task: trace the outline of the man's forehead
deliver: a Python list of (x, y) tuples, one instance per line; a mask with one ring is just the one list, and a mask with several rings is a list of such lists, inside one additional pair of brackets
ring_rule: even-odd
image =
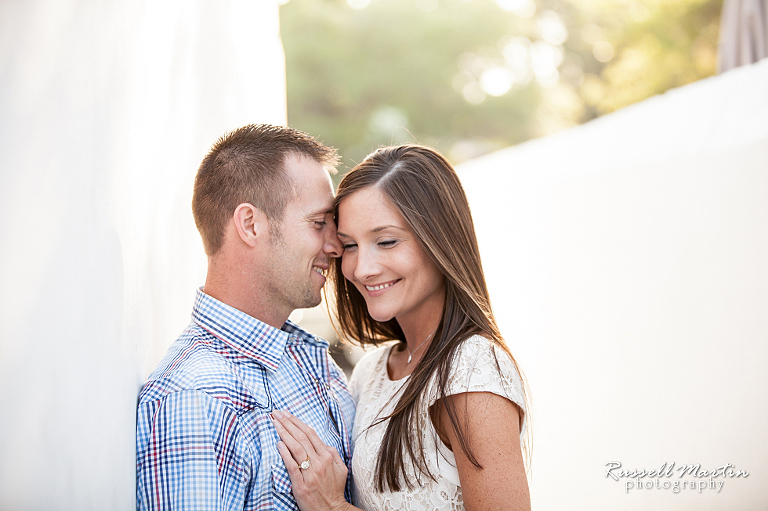
[(293, 151), (286, 154), (283, 161), (284, 168), (289, 173), (302, 173), (315, 172), (320, 173), (319, 171), (330, 179), (330, 173), (323, 163), (308, 155), (294, 151)]
[(287, 177), (293, 182), (294, 186), (298, 187), (304, 182), (311, 180), (320, 183), (327, 183), (332, 191), (332, 182), (329, 173), (322, 163), (310, 157), (296, 153), (288, 153), (285, 158), (283, 165)]
[(294, 161), (287, 164), (286, 168), (292, 192), (288, 207), (301, 217), (308, 218), (321, 217), (333, 212), (333, 190), (331, 178), (320, 164), (310, 158), (306, 158), (301, 162)]

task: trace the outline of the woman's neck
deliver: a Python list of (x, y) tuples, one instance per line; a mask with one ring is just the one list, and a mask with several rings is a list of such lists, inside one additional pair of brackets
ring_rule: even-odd
[(408, 348), (413, 350), (427, 339), (438, 327), (442, 319), (445, 299), (444, 293), (437, 296), (428, 303), (423, 304), (418, 310), (396, 317), (399, 326), (403, 333)]

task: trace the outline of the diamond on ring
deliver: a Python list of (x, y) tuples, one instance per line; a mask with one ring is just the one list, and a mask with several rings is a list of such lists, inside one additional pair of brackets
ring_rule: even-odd
[(310, 464), (309, 462), (309, 458), (307, 456), (307, 459), (300, 464), (300, 468), (303, 470), (304, 470), (308, 469)]

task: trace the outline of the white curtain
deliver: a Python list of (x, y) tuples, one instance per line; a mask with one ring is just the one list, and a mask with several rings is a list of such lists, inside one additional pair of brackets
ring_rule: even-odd
[(196, 287), (203, 284), (205, 260), (190, 210), (193, 176), (208, 147), (226, 131), (251, 122), (286, 123), (284, 60), (279, 34), (277, 3), (267, 0), (112, 0), (0, 1), (0, 393), (0, 510), (135, 510), (135, 405), (140, 385), (188, 320)]

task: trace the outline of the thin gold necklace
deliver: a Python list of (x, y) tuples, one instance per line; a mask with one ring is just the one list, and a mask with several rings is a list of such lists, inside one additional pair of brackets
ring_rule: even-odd
[(406, 348), (408, 352), (408, 356), (407, 363), (406, 365), (410, 364), (412, 360), (412, 355), (420, 349), (435, 333), (437, 329), (434, 330), (420, 345), (411, 352), (411, 351), (408, 347), (407, 342), (406, 344)]

